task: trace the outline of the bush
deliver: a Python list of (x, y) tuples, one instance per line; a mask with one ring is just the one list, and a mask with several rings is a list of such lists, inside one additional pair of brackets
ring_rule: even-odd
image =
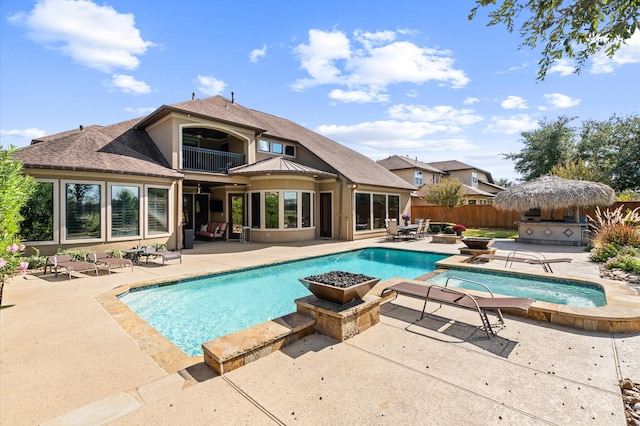
[(430, 231), (434, 233), (438, 233), (442, 230), (441, 229), (440, 225), (431, 225), (430, 227)]
[(611, 258), (615, 257), (619, 254), (621, 247), (615, 244), (608, 244), (595, 248), (591, 253), (589, 257), (591, 261), (596, 262), (604, 262)]
[(605, 264), (605, 268), (610, 269), (619, 268), (627, 272), (640, 273), (640, 258), (636, 257), (626, 254), (621, 254), (609, 259)]
[(633, 226), (625, 224), (616, 224), (602, 227), (595, 238), (596, 245), (615, 244), (619, 246), (623, 246), (640, 247), (640, 232)]
[(69, 255), (73, 260), (80, 261), (85, 261), (88, 254), (93, 252), (92, 250), (84, 249), (70, 249), (66, 250), (59, 250), (58, 253), (59, 254)]

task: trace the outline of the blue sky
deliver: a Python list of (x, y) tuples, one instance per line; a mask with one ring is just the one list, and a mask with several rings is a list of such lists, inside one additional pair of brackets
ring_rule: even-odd
[(593, 57), (580, 75), (576, 75), (570, 62), (557, 63), (542, 82), (536, 80), (538, 52), (522, 48), (518, 32), (509, 34), (504, 27), (486, 27), (487, 11), (481, 10), (473, 22), (466, 19), (474, 1), (438, 2), (434, 1), (326, 0), (316, 2), (285, 0), (150, 2), (117, 0), (104, 2), (57, 0), (29, 1), (1, 0), (0, 5), (0, 142), (3, 147), (28, 145), (33, 138), (93, 124), (106, 125), (146, 115), (161, 105), (189, 100), (193, 91), (200, 98), (221, 94), (245, 106), (290, 119), (377, 160), (393, 155), (405, 155), (426, 162), (456, 159), (490, 172), (494, 178), (518, 179), (511, 163), (499, 154), (522, 150), (521, 132), (537, 128), (539, 119), (555, 120), (559, 115), (575, 117), (574, 127), (589, 119), (606, 120), (614, 114), (621, 116), (640, 114), (640, 32), (611, 60), (602, 56)]

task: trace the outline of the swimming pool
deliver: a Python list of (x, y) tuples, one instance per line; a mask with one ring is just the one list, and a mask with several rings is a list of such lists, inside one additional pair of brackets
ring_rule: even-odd
[(436, 262), (449, 256), (447, 255), (392, 249), (368, 248), (363, 249), (251, 269), (183, 281), (174, 285), (156, 286), (131, 291), (120, 296), (120, 300), (187, 354), (191, 356), (201, 354), (201, 344), (208, 341), (296, 311), (294, 300), (311, 294), (297, 279), (308, 276), (338, 270), (364, 274), (385, 280), (394, 277), (416, 278), (434, 270)]
[[(534, 279), (515, 274), (503, 273), (469, 271), (457, 269), (452, 269), (428, 279), (426, 281), (443, 286), (449, 277), (457, 277), (482, 283), (491, 289), (492, 293), (518, 297), (528, 297), (536, 300), (549, 302), (564, 305), (583, 307), (598, 307), (607, 305), (604, 290), (600, 286), (572, 281), (539, 277)], [(480, 287), (453, 278), (449, 280), (448, 286), (457, 287), (474, 290), (485, 291)]]

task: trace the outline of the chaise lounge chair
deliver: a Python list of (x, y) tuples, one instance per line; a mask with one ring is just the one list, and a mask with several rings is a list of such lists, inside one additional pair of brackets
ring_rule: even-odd
[[(496, 335), (496, 331), (504, 327), (504, 320), (501, 309), (506, 309), (517, 310), (527, 312), (529, 307), (536, 301), (530, 298), (508, 297), (494, 297), (492, 292), (485, 286), (479, 283), (459, 278), (450, 277), (449, 279), (453, 279), (479, 285), (483, 287), (490, 293), (491, 297), (480, 297), (444, 286), (419, 284), (411, 282), (402, 282), (387, 288), (382, 291), (382, 295), (394, 291), (399, 294), (424, 300), (421, 319), (425, 316), (426, 305), (429, 300), (452, 306), (475, 310), (478, 312), (482, 323), (482, 328), (487, 334), (489, 338)], [(491, 324), (486, 311), (491, 311), (495, 313), (498, 319), (498, 323)]]
[(88, 256), (90, 261), (97, 264), (102, 264), (106, 265), (110, 275), (111, 268), (120, 267), (118, 268), (130, 267), (133, 272), (133, 264), (131, 260), (117, 257), (112, 257), (108, 256), (106, 252), (97, 252), (95, 253), (90, 253)]
[(539, 253), (519, 250), (515, 250), (507, 255), (483, 254), (474, 257), (472, 261), (482, 260), (486, 261), (493, 260), (505, 260), (505, 269), (508, 265), (510, 268), (513, 262), (530, 264), (541, 265), (544, 271), (550, 273), (554, 273), (551, 267), (551, 263), (568, 263), (573, 260), (570, 258), (553, 258), (547, 259), (543, 254)]
[(48, 267), (55, 273), (56, 278), (61, 269), (69, 276), (69, 280), (71, 280), (71, 272), (80, 272), (95, 271), (97, 277), (98, 275), (98, 267), (96, 263), (84, 261), (74, 261), (70, 255), (55, 255), (53, 256), (48, 256), (44, 271), (45, 275)]
[(144, 251), (141, 255), (146, 257), (146, 263), (150, 262), (149, 261), (149, 257), (154, 257), (152, 258), (161, 257), (162, 259), (162, 263), (163, 267), (167, 260), (178, 259), (180, 260), (180, 263), (182, 263), (181, 256), (181, 251), (157, 251), (156, 249), (143, 247)]

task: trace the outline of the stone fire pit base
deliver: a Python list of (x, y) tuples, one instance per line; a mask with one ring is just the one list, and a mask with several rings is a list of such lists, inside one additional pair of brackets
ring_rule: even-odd
[(380, 322), (380, 298), (372, 296), (367, 298), (367, 300), (357, 300), (345, 305), (339, 305), (335, 303), (319, 299), (314, 296), (309, 296), (295, 300), (298, 313), (306, 316), (315, 319), (315, 331), (339, 341), (344, 341), (358, 334), (363, 332), (374, 325)]

